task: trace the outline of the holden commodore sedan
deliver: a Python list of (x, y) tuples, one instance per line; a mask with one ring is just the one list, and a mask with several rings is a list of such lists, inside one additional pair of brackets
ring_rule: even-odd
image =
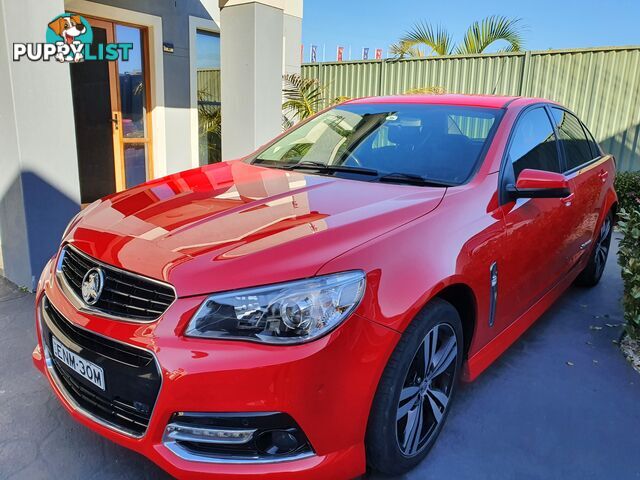
[(59, 251), (45, 268), (38, 285), (36, 309), (38, 343), (32, 357), (66, 410), (81, 423), (117, 443), (141, 453), (179, 478), (354, 478), (369, 468), (391, 475), (407, 472), (428, 455), (449, 414), (459, 379), (472, 381), (515, 341), (571, 284), (597, 285), (606, 263), (617, 202), (614, 158), (604, 154), (585, 125), (572, 112), (550, 101), (528, 98), (444, 95), (371, 98), (351, 101), (319, 113), (246, 158), (181, 172), (104, 198), (84, 209), (66, 228)]

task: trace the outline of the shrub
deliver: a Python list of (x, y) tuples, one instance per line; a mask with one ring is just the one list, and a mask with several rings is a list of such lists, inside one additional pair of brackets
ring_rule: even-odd
[(618, 227), (623, 236), (619, 246), (618, 261), (621, 267), (624, 288), (623, 297), (624, 316), (626, 323), (626, 330), (629, 336), (634, 339), (640, 339), (640, 205), (636, 204), (635, 209), (619, 211), (619, 218)]
[(638, 201), (640, 198), (640, 172), (619, 172), (616, 177), (615, 184), (615, 188), (618, 195), (619, 203), (619, 209), (624, 209), (628, 211), (638, 208)]

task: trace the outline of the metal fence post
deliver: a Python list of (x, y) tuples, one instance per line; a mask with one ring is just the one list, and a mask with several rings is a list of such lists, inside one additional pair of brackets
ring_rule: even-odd
[(520, 82), (519, 95), (522, 96), (527, 96), (528, 88), (530, 81), (531, 51), (526, 51), (524, 55), (523, 62), (521, 78)]
[[(322, 86), (327, 89), (330, 87), (325, 83), (325, 70), (324, 72), (325, 64), (323, 63), (319, 63), (317, 64), (318, 70), (318, 74), (316, 78), (318, 79), (318, 84)], [(326, 95), (325, 95), (323, 108), (328, 106), (327, 102), (329, 101), (326, 97)]]
[(385, 59), (381, 59), (380, 70), (380, 75), (378, 88), (377, 95), (379, 96), (384, 95), (385, 90), (386, 72), (386, 65), (387, 63)]

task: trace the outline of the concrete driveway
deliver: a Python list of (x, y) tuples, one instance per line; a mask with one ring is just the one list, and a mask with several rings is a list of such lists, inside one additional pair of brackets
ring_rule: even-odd
[[(639, 433), (640, 419), (640, 377), (627, 363), (615, 344), (621, 333), (622, 312), (620, 306), (621, 282), (615, 256), (611, 255), (602, 282), (596, 288), (588, 290), (573, 288), (488, 370), (475, 382), (461, 388), (446, 426), (432, 453), (407, 479), (581, 479), (640, 479)], [(168, 477), (145, 458), (109, 442), (74, 422), (59, 405), (44, 380), (31, 365), (30, 354), (35, 343), (33, 321), (33, 295), (21, 292), (0, 280), (0, 479), (157, 479)]]

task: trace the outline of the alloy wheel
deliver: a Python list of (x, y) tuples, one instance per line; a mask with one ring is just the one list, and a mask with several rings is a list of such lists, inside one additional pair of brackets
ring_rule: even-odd
[(458, 347), (454, 329), (448, 324), (442, 323), (433, 327), (427, 334), (418, 348), (410, 365), (401, 391), (396, 414), (396, 436), (399, 448), (403, 455), (413, 457), (421, 452), (436, 432), (447, 410), (456, 375)]
[(612, 224), (610, 215), (607, 215), (603, 222), (595, 249), (595, 262), (596, 272), (599, 277), (602, 273), (606, 263), (609, 247), (609, 236), (610, 238)]

